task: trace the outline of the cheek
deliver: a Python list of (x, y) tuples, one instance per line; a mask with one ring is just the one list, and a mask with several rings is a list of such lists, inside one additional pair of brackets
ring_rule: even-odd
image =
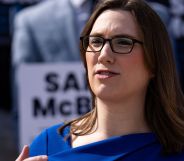
[(131, 57), (129, 57), (125, 60), (124, 58), (120, 63), (122, 67), (122, 68), (126, 74), (127, 75), (128, 75), (135, 78), (138, 77), (151, 77), (151, 74), (145, 63), (143, 53), (139, 52), (141, 53), (132, 53)]

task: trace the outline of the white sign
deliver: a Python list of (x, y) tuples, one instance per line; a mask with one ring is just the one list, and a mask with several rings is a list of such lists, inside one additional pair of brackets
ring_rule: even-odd
[(62, 64), (23, 64), (19, 66), (18, 73), (18, 95), (19, 117), (19, 133), (20, 149), (26, 144), (30, 144), (35, 136), (39, 134), (43, 129), (53, 125), (64, 121), (73, 119), (89, 111), (91, 103), (90, 94), (87, 88), (85, 74), (82, 64), (78, 63), (66, 63), (62, 62)]

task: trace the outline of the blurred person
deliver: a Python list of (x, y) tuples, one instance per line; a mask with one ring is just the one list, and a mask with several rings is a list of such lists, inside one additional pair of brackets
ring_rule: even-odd
[[(80, 54), (78, 46), (79, 42), (80, 33), (92, 10), (96, 0), (45, 0), (43, 2), (24, 9), (18, 12), (15, 17), (13, 31), (12, 56), (12, 89), (13, 87), (12, 93), (13, 105), (12, 110), (14, 123), (16, 124), (18, 119), (18, 115), (17, 111), (18, 105), (18, 98), (17, 82), (16, 75), (18, 67), (23, 63), (48, 63), (63, 62), (80, 61)], [(14, 128), (17, 129), (17, 126)]]
[(180, 77), (180, 79), (182, 86), (184, 92), (184, 0), (170, 0), (171, 10), (171, 18), (170, 29), (173, 34), (174, 37), (176, 41), (176, 51), (175, 51), (178, 68)]
[(54, 161), (65, 160), (69, 161), (78, 160), (82, 161), (91, 160), (104, 160), (113, 161), (117, 160), (130, 161), (184, 161), (184, 97), (177, 77), (170, 39), (164, 24), (154, 10), (150, 8), (144, 0), (101, 0), (95, 9), (90, 18), (85, 26), (80, 38), (80, 49), (83, 62), (86, 71), (86, 75), (92, 97), (92, 110), (85, 115), (69, 122), (56, 125), (44, 130), (33, 142), (29, 147), (25, 146), (16, 161)]
[(92, 8), (94, 1), (80, 0), (51, 0), (53, 1), (48, 0), (35, 6), (29, 7), (17, 14), (15, 18), (14, 31), (12, 50), (12, 62), (14, 67), (22, 62), (50, 62), (73, 61), (79, 61), (80, 59), (78, 45), (79, 42), (78, 39), (80, 35), (80, 32), (88, 17)]
[(184, 91), (184, 47), (184, 23), (184, 0), (171, 0), (167, 1), (163, 0), (147, 0), (151, 6), (158, 14), (161, 18), (165, 24), (169, 33), (169, 35), (171, 39), (173, 47), (175, 59), (177, 67), (177, 71), (179, 76), (183, 91)]
[(149, 4), (156, 12), (160, 17), (164, 23), (169, 34), (169, 36), (171, 40), (174, 53), (174, 56), (177, 67), (177, 71), (179, 75), (179, 61), (177, 56), (176, 45), (176, 41), (173, 33), (170, 27), (172, 14), (171, 13), (170, 8), (171, 10), (171, 5), (169, 1), (161, 0), (146, 0)]

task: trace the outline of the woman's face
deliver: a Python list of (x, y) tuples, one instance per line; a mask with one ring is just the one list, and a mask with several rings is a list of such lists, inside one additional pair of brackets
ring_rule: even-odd
[[(140, 43), (135, 43), (132, 51), (128, 54), (118, 54), (113, 52), (108, 41), (107, 41), (100, 52), (86, 52), (86, 58), (88, 74), (89, 82), (92, 90), (98, 99), (99, 98), (108, 101), (122, 101), (128, 98), (140, 95), (145, 95), (148, 84), (151, 77), (151, 73), (150, 72), (145, 65), (144, 60), (144, 52), (143, 47)], [(126, 37), (131, 37), (136, 39), (142, 41), (142, 34), (137, 24), (135, 19), (131, 13), (127, 11), (117, 10), (106, 10), (97, 18), (95, 22), (91, 31), (90, 35), (95, 36), (99, 36), (104, 38), (109, 39), (116, 36), (123, 35)]]

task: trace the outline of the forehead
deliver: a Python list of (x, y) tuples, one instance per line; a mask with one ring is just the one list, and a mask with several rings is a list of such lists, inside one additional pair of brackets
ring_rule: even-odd
[(131, 36), (138, 38), (141, 38), (141, 33), (139, 27), (135, 18), (132, 14), (132, 13), (128, 11), (118, 10), (107, 10), (103, 12), (102, 12), (96, 20), (95, 23), (94, 23), (90, 34), (99, 34), (105, 36), (110, 36), (121, 35), (119, 34)]

